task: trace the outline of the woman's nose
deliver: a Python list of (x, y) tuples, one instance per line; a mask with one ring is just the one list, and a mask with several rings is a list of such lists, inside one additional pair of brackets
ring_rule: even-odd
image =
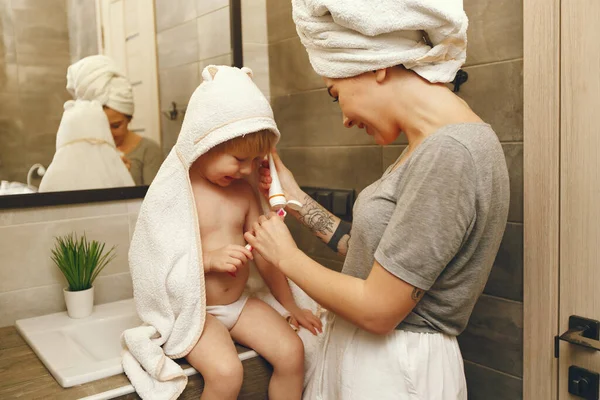
[(350, 128), (354, 126), (354, 122), (344, 115), (343, 116), (343, 124), (346, 128)]

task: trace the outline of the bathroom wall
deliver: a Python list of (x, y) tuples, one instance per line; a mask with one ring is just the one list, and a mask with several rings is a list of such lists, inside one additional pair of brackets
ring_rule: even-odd
[[(185, 108), (191, 95), (200, 82), (200, 74), (205, 66), (211, 64), (231, 64), (231, 52), (229, 14), (229, 0), (155, 0), (157, 43), (162, 140), (163, 148), (166, 156), (176, 141), (181, 125)], [(176, 102), (179, 114), (176, 120), (170, 120), (164, 113), (172, 108), (171, 102)]]
[(70, 62), (66, 0), (27, 1), (23, 0), (0, 0), (0, 105), (0, 179), (25, 182), (28, 170), (35, 163), (49, 164), (54, 154), (56, 132), (60, 121), (63, 103), (70, 97), (65, 88), (66, 83), (65, 72)]
[[(523, 130), (522, 69), (523, 59), (522, 36), (522, 0), (465, 0), (464, 5), (470, 20), (468, 58), (465, 69), (469, 74), (469, 81), (461, 87), (460, 94), (483, 119), (492, 125), (503, 144), (511, 181), (511, 204), (506, 232), (488, 284), (474, 311), (468, 328), (459, 339), (465, 362), (470, 400), (513, 400), (522, 398), (523, 309)], [(342, 126), (342, 116), (338, 106), (328, 95), (321, 78), (312, 71), (306, 52), (297, 36), (291, 16), (290, 1), (267, 0), (267, 20), (269, 51), (270, 93), (276, 119), (283, 136), (279, 147), (282, 158), (301, 185), (335, 188), (353, 188), (359, 191), (380, 177), (382, 173), (399, 155), (403, 148), (403, 138), (395, 145), (382, 148), (373, 144), (372, 139), (356, 128), (347, 129)], [(341, 269), (341, 259), (295, 223), (289, 223), (299, 246), (320, 262), (334, 269)]]
[(50, 257), (56, 236), (63, 235), (74, 232), (80, 235), (85, 232), (87, 238), (106, 243), (107, 250), (115, 244), (117, 256), (103, 271), (95, 281), (95, 303), (100, 304), (133, 297), (132, 286), (127, 260), (127, 256), (130, 240), (142, 199), (122, 201), (37, 208), (9, 210), (0, 210), (0, 327), (11, 325), (18, 319), (42, 315), (66, 310), (62, 289), (66, 286), (66, 281)]
[(67, 6), (68, 26), (70, 46), (70, 61), (73, 63), (85, 57), (98, 54), (98, 38), (95, 0), (67, 0)]
[[(175, 142), (181, 128), (183, 117), (181, 111), (175, 120), (169, 119), (165, 113), (172, 109), (172, 102), (176, 102), (178, 111), (184, 110), (192, 93), (201, 82), (201, 73), (205, 66), (212, 64), (219, 65), (232, 65), (229, 0), (155, 0), (158, 56), (161, 119), (164, 153), (168, 153)], [(244, 65), (253, 69), (255, 82), (267, 97), (269, 94), (268, 50), (267, 41), (265, 0), (242, 0), (242, 18), (253, 18), (252, 23), (243, 24), (243, 49)]]

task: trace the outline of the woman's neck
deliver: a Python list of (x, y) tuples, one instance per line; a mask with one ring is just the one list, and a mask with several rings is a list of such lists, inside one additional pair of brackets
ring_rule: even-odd
[(141, 137), (133, 132), (132, 131), (128, 131), (119, 145), (117, 145), (117, 149), (123, 152), (124, 153), (128, 153), (134, 149), (138, 144), (141, 140)]
[[(479, 123), (483, 122), (469, 107), (466, 102), (452, 92), (442, 84), (434, 84), (430, 83), (411, 71), (402, 70), (393, 72), (398, 75), (394, 80), (393, 111), (399, 126), (406, 135), (410, 146), (414, 148), (424, 139), (444, 126), (459, 123)], [(401, 92), (401, 96), (396, 95)]]

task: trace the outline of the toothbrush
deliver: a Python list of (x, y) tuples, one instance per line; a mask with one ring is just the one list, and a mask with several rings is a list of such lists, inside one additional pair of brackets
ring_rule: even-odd
[[(283, 208), (282, 208), (277, 211), (277, 215), (283, 219), (287, 214)], [(253, 247), (249, 244), (246, 244), (245, 247), (247, 250), (252, 251), (253, 251)]]
[(303, 206), (299, 201), (293, 200), (288, 200), (284, 195), (272, 155), (269, 153), (268, 159), (271, 178), (272, 179), (269, 191), (269, 200), (270, 206), (272, 211), (280, 210), (286, 207), (289, 207), (295, 211), (299, 211)]
[[(282, 208), (277, 211), (277, 215), (283, 219), (287, 214), (283, 208)], [(249, 244), (246, 244), (245, 247), (248, 250), (252, 252), (253, 251), (253, 247)], [(236, 273), (234, 272), (228, 272), (228, 274), (235, 278), (236, 277)]]
[[(275, 211), (279, 217), (284, 218), (287, 214), (284, 208), (287, 206), (294, 210), (298, 211), (303, 207), (302, 203), (295, 200), (287, 200), (283, 192), (276, 168), (271, 153), (268, 157), (270, 171), (272, 180), (269, 192), (269, 201), (271, 210)], [(245, 248), (250, 251), (253, 251), (253, 247), (249, 244), (246, 244)], [(228, 272), (232, 277), (236, 277), (235, 272)]]

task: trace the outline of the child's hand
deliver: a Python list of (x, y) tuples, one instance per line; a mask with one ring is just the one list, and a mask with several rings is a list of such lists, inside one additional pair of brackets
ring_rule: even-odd
[(322, 325), (321, 320), (314, 315), (310, 310), (297, 308), (296, 310), (290, 311), (291, 315), (290, 323), (298, 328), (301, 326), (305, 328), (315, 335), (322, 332)]
[(254, 259), (252, 252), (243, 246), (237, 245), (228, 245), (219, 249), (204, 253), (204, 272), (226, 272), (234, 276), (238, 269), (246, 265), (248, 261)]

